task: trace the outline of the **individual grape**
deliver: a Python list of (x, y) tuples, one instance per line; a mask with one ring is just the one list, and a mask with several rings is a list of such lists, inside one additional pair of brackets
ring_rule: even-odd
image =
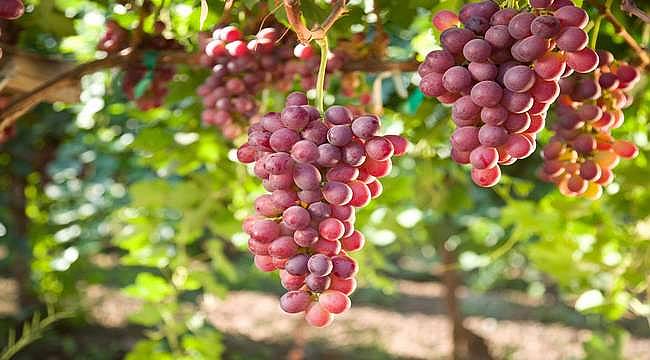
[(273, 265), (272, 257), (263, 255), (255, 255), (254, 258), (254, 263), (258, 269), (264, 272), (270, 272), (275, 270), (276, 268), (274, 264)]
[(314, 229), (310, 227), (304, 229), (295, 231), (293, 236), (294, 238), (294, 242), (299, 246), (304, 247), (308, 247), (312, 245), (318, 241), (319, 236), (318, 232)]
[[(508, 134), (506, 129), (502, 127), (498, 126), (488, 125), (483, 125), (479, 130), (477, 135), (480, 144), (490, 147), (497, 147), (505, 144), (508, 138)], [(470, 151), (470, 149), (465, 151)]]
[(344, 125), (352, 123), (352, 114), (348, 108), (341, 106), (333, 106), (328, 108), (325, 112), (325, 119), (330, 123), (334, 125)]
[(313, 301), (311, 296), (308, 292), (304, 291), (289, 291), (283, 295), (280, 299), (280, 305), (283, 311), (291, 314), (305, 311), (312, 302)]
[(554, 101), (559, 96), (560, 92), (560, 87), (556, 81), (548, 81), (540, 79), (537, 79), (534, 84), (532, 88), (530, 89), (530, 93), (535, 101), (542, 103), (550, 103)]
[(531, 62), (541, 57), (549, 50), (549, 46), (547, 40), (539, 36), (535, 35), (531, 35), (515, 43), (512, 48), (511, 51), (513, 58), (521, 62)]
[(531, 7), (539, 9), (545, 9), (550, 7), (553, 2), (553, 0), (529, 0)]
[(293, 191), (281, 189), (277, 189), (272, 192), (271, 197), (272, 202), (279, 208), (286, 209), (294, 205), (298, 202), (298, 198), (297, 194)]
[(326, 310), (331, 313), (336, 314), (340, 314), (346, 311), (351, 307), (351, 303), (348, 297), (343, 292), (335, 290), (327, 290), (320, 295), (318, 301), (321, 306)]
[(463, 164), (463, 165), (471, 163), (470, 162), (470, 151), (461, 151), (457, 149), (452, 147), (450, 156), (452, 160), (459, 164)]
[(501, 176), (501, 172), (499, 166), (497, 165), (493, 167), (486, 169), (479, 169), (473, 168), (471, 171), (471, 175), (472, 179), (476, 185), (483, 187), (490, 187), (495, 185), (499, 180)]
[(467, 90), (471, 87), (471, 75), (468, 70), (464, 67), (460, 66), (454, 66), (445, 71), (442, 79), (443, 83), (443, 87), (450, 92), (455, 93), (460, 93)]
[(531, 26), (531, 34), (539, 36), (543, 38), (551, 38), (556, 36), (560, 32), (561, 26), (560, 20), (554, 16), (538, 16), (532, 21)]
[(319, 153), (318, 146), (314, 143), (308, 140), (301, 140), (296, 142), (295, 142), (291, 149), (291, 155), (294, 160), (298, 162), (307, 163), (315, 162), (319, 157)]
[(277, 175), (289, 172), (293, 169), (294, 163), (293, 159), (291, 158), (289, 154), (282, 152), (278, 152), (267, 155), (264, 159), (264, 167), (266, 171), (270, 174)]
[(365, 184), (357, 180), (355, 180), (348, 183), (348, 185), (352, 191), (352, 198), (348, 204), (355, 207), (364, 207), (368, 205), (371, 199), (371, 193), (369, 189)]
[(564, 6), (554, 11), (553, 15), (560, 20), (562, 26), (567, 27), (571, 26), (580, 28), (581, 29), (585, 27), (589, 21), (589, 17), (587, 13), (582, 9), (574, 6)]
[(296, 276), (300, 276), (305, 275), (308, 271), (307, 264), (308, 260), (308, 256), (304, 254), (297, 254), (290, 258), (285, 265), (285, 270), (292, 275)]
[(346, 205), (352, 198), (352, 191), (349, 186), (343, 183), (335, 181), (328, 181), (323, 187), (322, 192), (324, 197), (330, 204), (337, 205)]
[(587, 160), (580, 165), (579, 173), (582, 178), (589, 181), (598, 179), (601, 175), (601, 170), (599, 166), (595, 162), (591, 160)]
[(332, 241), (324, 239), (320, 239), (310, 247), (314, 251), (312, 252), (323, 254), (329, 256), (333, 256), (337, 254), (341, 251), (341, 243), (338, 241)]
[(443, 31), (440, 37), (440, 42), (443, 48), (453, 55), (461, 55), (464, 45), (468, 42), (473, 39), (475, 35), (472, 31), (455, 27), (453, 27)]
[(271, 220), (264, 219), (260, 219), (255, 221), (252, 225), (251, 232), (251, 237), (259, 241), (264, 242), (271, 242), (279, 236), (280, 230), (278, 225), (275, 221)]
[(282, 215), (284, 223), (292, 230), (298, 230), (306, 228), (310, 224), (311, 218), (309, 212), (304, 208), (300, 206), (292, 206), (285, 210)]
[(490, 22), (492, 26), (501, 25), (507, 25), (514, 16), (518, 14), (517, 10), (510, 8), (503, 8), (494, 13), (491, 17)]
[(624, 158), (630, 159), (636, 157), (638, 154), (638, 149), (636, 145), (631, 142), (622, 140), (618, 140), (613, 143), (613, 149), (616, 154)]
[(333, 218), (328, 218), (320, 222), (319, 227), (319, 233), (322, 238), (326, 240), (333, 241), (340, 239), (343, 235), (345, 231), (344, 224), (340, 220)]
[(288, 258), (296, 254), (298, 247), (291, 236), (281, 236), (271, 242), (268, 248), (268, 252), (271, 256), (279, 258)]
[[(471, 62), (468, 66), (468, 70), (472, 78), (476, 81), (480, 81), (495, 80), (498, 72), (496, 65), (489, 63), (485, 63)], [(442, 86), (442, 75), (439, 78), (440, 83), (439, 84), (440, 88), (445, 89)], [(427, 93), (425, 93), (428, 96), (437, 96)], [(429, 92), (432, 93), (431, 89)], [(422, 91), (424, 92), (424, 87)], [(429, 87), (432, 85), (428, 85)]]
[(510, 134), (508, 139), (504, 145), (507, 152), (512, 157), (517, 159), (521, 159), (529, 156), (534, 150), (534, 146), (532, 142), (525, 136), (521, 134)]
[(293, 177), (295, 183), (300, 189), (307, 190), (311, 190), (320, 188), (321, 179), (321, 175), (318, 169), (314, 165), (308, 164), (303, 164), (299, 163), (294, 166)]
[(587, 46), (588, 40), (588, 36), (585, 31), (577, 27), (570, 26), (563, 29), (559, 36), (556, 38), (556, 42), (559, 49), (570, 52), (574, 52), (579, 51), (583, 49)]
[[(300, 140), (299, 134), (293, 130), (286, 128), (282, 128), (273, 132), (268, 138), (268, 146), (275, 151), (290, 152), (294, 144)], [(266, 143), (253, 143), (253, 145), (262, 146), (266, 146)], [(250, 139), (251, 137), (249, 135), (249, 143), (251, 143)]]
[(461, 127), (456, 129), (452, 135), (451, 140), (452, 146), (457, 149), (461, 151), (470, 151), (479, 146), (479, 128), (471, 126)]
[(306, 276), (305, 280), (305, 284), (311, 291), (316, 293), (320, 293), (326, 290), (330, 285), (331, 281), (329, 277), (325, 276), (318, 276), (313, 273), (311, 273)]
[(382, 161), (389, 159), (394, 153), (394, 148), (392, 144), (389, 140), (384, 137), (373, 137), (366, 142), (365, 146), (365, 150), (368, 157), (375, 160)]
[(329, 129), (327, 135), (328, 142), (333, 145), (340, 147), (344, 146), (350, 143), (352, 139), (353, 135), (352, 131), (349, 125), (335, 125)]
[(521, 12), (513, 17), (508, 24), (508, 30), (511, 36), (515, 39), (520, 40), (525, 38), (531, 35), (531, 25), (536, 16), (531, 13), (527, 12)]
[(533, 71), (527, 66), (522, 65), (518, 65), (509, 69), (505, 72), (503, 80), (504, 86), (510, 90), (518, 93), (527, 91), (532, 88), (535, 83), (535, 76)]
[[(301, 106), (306, 105), (308, 104), (308, 100), (305, 94), (300, 92), (293, 92), (288, 95), (286, 100), (285, 103), (286, 106)], [(276, 113), (271, 113), (274, 114), (278, 114)]]
[(473, 86), (471, 92), (471, 99), (473, 103), (479, 106), (484, 107), (493, 107), (498, 105), (501, 100), (503, 92), (502, 88), (496, 82), (492, 81), (481, 81)]
[(329, 275), (332, 270), (332, 262), (328, 256), (321, 254), (314, 254), (309, 258), (308, 265), (309, 272), (317, 276), (325, 276)]
[(381, 161), (375, 160), (370, 158), (366, 158), (366, 159), (362, 166), (363, 169), (373, 176), (380, 178), (385, 176), (389, 174), (392, 168), (392, 164), (390, 159)]
[(383, 193), (383, 188), (382, 183), (377, 180), (375, 180), (367, 184), (369, 190), (371, 195), (371, 199), (374, 199), (381, 195), (382, 191)]
[(527, 93), (518, 93), (512, 92), (506, 89), (504, 91), (501, 103), (507, 110), (513, 113), (522, 113), (530, 110), (532, 106), (534, 101), (531, 95)]
[(486, 62), (491, 54), (492, 50), (490, 43), (482, 39), (473, 39), (467, 42), (463, 48), (463, 55), (468, 61), (473, 62)]
[(531, 120), (529, 115), (527, 113), (513, 114), (515, 113), (509, 115), (506, 121), (503, 126), (510, 134), (517, 133), (521, 133), (525, 131), (530, 125)]
[(305, 312), (305, 320), (311, 325), (315, 327), (324, 327), (330, 324), (333, 320), (333, 315), (322, 307), (319, 303), (315, 302), (311, 303)]
[(331, 181), (346, 182), (354, 180), (358, 177), (359, 173), (359, 169), (353, 166), (343, 164), (339, 164), (334, 167), (329, 169), (326, 174), (326, 180)]
[(474, 125), (476, 125), (480, 115), (481, 107), (474, 103), (471, 96), (463, 96), (454, 103), (452, 107), (452, 119), (456, 125), (460, 127)]
[(507, 25), (496, 25), (489, 28), (485, 33), (485, 40), (488, 44), (497, 49), (501, 49), (509, 47), (515, 41), (510, 34)]
[(343, 249), (348, 252), (354, 252), (362, 249), (365, 243), (365, 238), (363, 234), (356, 230), (349, 236), (341, 239), (341, 244)]
[(446, 10), (441, 10), (436, 13), (433, 18), (433, 24), (439, 31), (443, 31), (449, 28), (459, 25), (460, 23), (458, 16), (454, 13), (450, 11)]
[(428, 53), (424, 61), (420, 66), (417, 72), (423, 77), (430, 73), (438, 73), (442, 74), (451, 67), (455, 65), (455, 60), (453, 55), (449, 51), (445, 50), (435, 50), (429, 53)]
[(331, 258), (333, 266), (332, 270), (332, 274), (337, 277), (343, 279), (348, 279), (354, 276), (358, 270), (357, 263), (351, 258), (345, 255), (338, 255)]
[(342, 149), (342, 158), (343, 162), (349, 165), (354, 166), (358, 166), (362, 164), (366, 159), (365, 148), (359, 141), (353, 141)]
[(486, 124), (496, 126), (500, 125), (505, 122), (508, 116), (508, 110), (501, 105), (497, 105), (493, 107), (485, 107), (481, 110), (480, 117), (482, 121)]
[(305, 129), (301, 133), (302, 137), (306, 140), (311, 141), (318, 145), (324, 144), (327, 140), (326, 138), (328, 129), (326, 125), (320, 121), (316, 120), (309, 123)]
[(310, 121), (310, 117), (308, 111), (304, 107), (300, 106), (289, 106), (284, 109), (281, 114), (281, 121), (285, 127), (292, 130), (299, 131), (306, 127)]
[(13, 20), (21, 17), (24, 13), (24, 5), (22, 0), (4, 0), (0, 5), (0, 18), (9, 20)]
[(325, 167), (332, 167), (336, 165), (341, 159), (341, 152), (340, 148), (334, 145), (327, 143), (321, 145), (318, 147), (319, 153), (319, 157), (317, 161), (318, 165)]
[(567, 52), (567, 65), (574, 70), (579, 73), (587, 73), (591, 72), (597, 68), (598, 64), (598, 56), (595, 51), (589, 48), (585, 48), (575, 52)]
[(562, 54), (554, 52), (547, 52), (546, 54), (539, 58), (534, 61), (534, 71), (541, 79), (550, 81), (551, 80), (557, 81), (564, 72), (566, 68), (566, 63), (563, 58)]
[(494, 167), (497, 163), (499, 155), (496, 148), (483, 146), (480, 146), (471, 151), (469, 158), (471, 163), (474, 168), (479, 169), (484, 169)]
[(281, 283), (284, 288), (290, 291), (295, 291), (300, 289), (304, 284), (305, 276), (295, 276), (290, 274), (285, 270), (281, 270), (279, 273), (281, 279)]

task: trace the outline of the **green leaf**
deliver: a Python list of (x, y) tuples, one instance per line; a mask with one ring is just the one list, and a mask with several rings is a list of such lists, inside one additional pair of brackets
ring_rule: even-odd
[(174, 292), (173, 287), (166, 282), (164, 278), (148, 273), (140, 273), (136, 278), (135, 283), (127, 287), (123, 290), (126, 294), (132, 297), (155, 303), (163, 301), (166, 297), (171, 296)]

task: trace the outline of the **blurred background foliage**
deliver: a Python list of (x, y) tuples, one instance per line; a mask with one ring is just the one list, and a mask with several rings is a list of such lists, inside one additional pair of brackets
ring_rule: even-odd
[[(141, 304), (128, 320), (138, 331), (126, 359), (218, 358), (225, 352), (221, 335), (198, 310), (206, 295), (224, 297), (231, 291), (241, 289), (280, 293), (277, 275), (262, 274), (253, 267), (239, 223), (253, 210), (253, 199), (264, 191), (246, 167), (236, 162), (232, 143), (200, 123), (201, 102), (195, 93), (208, 71), (180, 63), (164, 107), (142, 113), (121, 92), (119, 69), (110, 69), (83, 77), (79, 104), (41, 104), (18, 121), (17, 136), (0, 146), (0, 274), (18, 281), (18, 310), (3, 316), (0, 345), (10, 328), (18, 327), (46, 304), (75, 314), (49, 334), (40, 346), (65, 358), (113, 358), (125, 355), (110, 348), (104, 353), (65, 335), (70, 329), (96, 326), (84, 297), (97, 285), (118, 289)], [(584, 345), (584, 358), (609, 359), (621, 358), (627, 332), (650, 337), (650, 207), (648, 121), (650, 98), (645, 78), (633, 91), (637, 101), (625, 111), (626, 122), (614, 135), (632, 140), (642, 149), (637, 159), (622, 162), (602, 199), (595, 202), (565, 197), (535, 176), (542, 160), (536, 155), (507, 168), (502, 182), (490, 191), (472, 185), (468, 171), (450, 161), (448, 138), (453, 129), (448, 108), (422, 96), (412, 73), (398, 73), (380, 80), (385, 124), (388, 133), (403, 133), (413, 144), (411, 155), (400, 159), (384, 183), (384, 195), (360, 212), (357, 223), (370, 243), (354, 257), (360, 262), (360, 289), (352, 301), (390, 303), (397, 296), (395, 279), (438, 280), (444, 265), (462, 272), (464, 285), (478, 292), (519, 291), (532, 298), (552, 302), (579, 312), (584, 326), (597, 331)], [(83, 63), (105, 55), (95, 49), (107, 18), (133, 29), (139, 17), (124, 2), (112, 0), (27, 0), (27, 14), (11, 25), (21, 50)], [(372, 12), (373, 1), (350, 1), (350, 12), (336, 24), (329, 35), (334, 43), (356, 32), (376, 36), (378, 14), (389, 39), (387, 60), (419, 59), (438, 46), (430, 15), (439, 9), (459, 9), (465, 1), (375, 0), (378, 13)], [(191, 0), (153, 0), (167, 26), (165, 36), (177, 39), (190, 52), (198, 50), (197, 35), (200, 29), (200, 2)], [(275, 0), (234, 2), (231, 21), (250, 30), (251, 18), (273, 13), (281, 23), (286, 21)], [(624, 60), (635, 58), (608, 22), (602, 25), (597, 47), (608, 49)], [(650, 31), (641, 22), (619, 12), (615, 0), (614, 13), (640, 43), (646, 45)], [(330, 7), (323, 1), (302, 1), (306, 21), (311, 25), (326, 15)], [(340, 95), (341, 78), (332, 77), (327, 102), (353, 103), (357, 100)], [(225, 3), (208, 0), (209, 13), (204, 26), (207, 30), (219, 21)], [(263, 108), (276, 111), (285, 94), (265, 93)], [(361, 74), (362, 87), (371, 88), (378, 74)], [(445, 265), (440, 248), (453, 252), (457, 262)], [(144, 29), (150, 32), (154, 19), (148, 18)], [(593, 19), (598, 11), (585, 5)], [(405, 85), (407, 97), (398, 92)]]

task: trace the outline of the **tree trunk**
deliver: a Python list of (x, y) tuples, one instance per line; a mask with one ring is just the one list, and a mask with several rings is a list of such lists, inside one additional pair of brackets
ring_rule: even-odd
[(465, 327), (463, 323), (463, 317), (457, 293), (461, 280), (459, 275), (455, 268), (457, 266), (456, 257), (454, 253), (446, 248), (443, 242), (439, 247), (440, 254), (442, 258), (444, 268), (442, 274), (442, 279), (446, 288), (445, 299), (448, 312), (448, 316), (452, 326), (453, 355), (453, 359), (458, 360), (492, 360), (489, 349), (484, 339)]

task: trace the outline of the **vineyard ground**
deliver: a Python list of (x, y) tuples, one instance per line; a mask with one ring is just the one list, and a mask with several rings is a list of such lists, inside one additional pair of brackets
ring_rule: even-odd
[[(250, 359), (278, 358), (291, 351), (304, 352), (306, 359), (319, 359), (345, 357), (376, 359), (443, 359), (450, 351), (450, 332), (441, 297), (443, 290), (441, 284), (430, 282), (425, 283), (401, 280), (398, 284), (399, 295), (395, 303), (380, 305), (360, 301), (328, 328), (319, 330), (307, 327), (299, 316), (291, 317), (280, 312), (275, 294), (242, 290), (231, 292), (224, 300), (209, 296), (201, 300), (201, 311), (207, 320), (224, 333), (224, 342), (227, 348), (226, 358), (237, 358), (238, 354)], [(466, 313), (471, 314), (466, 320), (467, 326), (487, 339), (495, 352), (503, 358), (514, 359), (563, 359), (580, 357), (582, 353), (581, 342), (592, 334), (580, 321), (568, 317), (568, 323), (548, 322), (558, 318), (567, 318), (568, 310), (553, 306), (545, 306), (521, 294), (507, 292), (500, 295), (475, 295), (463, 290), (461, 296)], [(72, 331), (68, 335), (99, 350), (101, 342), (111, 341), (105, 346), (112, 349), (117, 357), (132, 346), (139, 329), (127, 326), (127, 316), (139, 308), (138, 302), (121, 295), (118, 290), (99, 286), (86, 288), (84, 301), (99, 327), (88, 329), (57, 329), (57, 331)], [(17, 310), (15, 302), (15, 281), (8, 279), (0, 279), (0, 316), (9, 315)], [(650, 347), (650, 340), (642, 329), (641, 336), (631, 336), (624, 353), (629, 359), (643, 359)], [(46, 339), (34, 347), (42, 351), (55, 345)], [(106, 330), (115, 335), (106, 338)], [(295, 343), (296, 334), (302, 334)]]

